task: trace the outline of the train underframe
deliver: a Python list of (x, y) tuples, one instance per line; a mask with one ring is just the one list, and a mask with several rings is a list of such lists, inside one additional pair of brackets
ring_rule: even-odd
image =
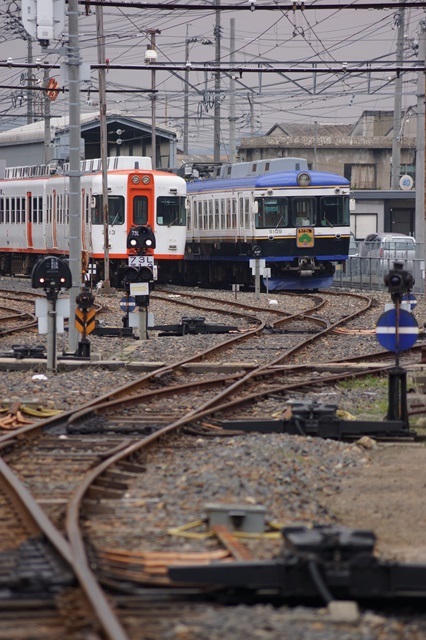
[(269, 291), (278, 290), (291, 290), (327, 288), (331, 286), (335, 271), (335, 262), (316, 255), (299, 255), (285, 261), (281, 256), (268, 254), (268, 245), (259, 245), (241, 246), (231, 254), (226, 255), (226, 250), (220, 255), (209, 247), (194, 244), (188, 245), (184, 263), (184, 282), (189, 285), (215, 286), (239, 284), (249, 288), (254, 286), (255, 280), (250, 261), (254, 259), (254, 248), (260, 247), (260, 259), (265, 261), (264, 266), (270, 269), (270, 275), (263, 278), (263, 284)]

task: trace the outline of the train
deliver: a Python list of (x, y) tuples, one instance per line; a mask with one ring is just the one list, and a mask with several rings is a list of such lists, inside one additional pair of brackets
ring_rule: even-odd
[[(126, 268), (135, 252), (126, 245), (130, 230), (145, 228), (152, 230), (155, 238), (155, 248), (147, 249), (146, 254), (153, 257), (158, 279), (170, 282), (178, 278), (184, 256), (186, 237), (186, 180), (170, 172), (152, 170), (151, 157), (121, 156), (107, 158), (108, 225), (104, 225), (103, 185), (100, 158), (81, 161), (82, 259), (82, 273), (94, 283), (102, 281), (105, 275), (105, 245), (104, 226), (108, 232), (109, 277), (111, 286), (121, 287), (120, 275)], [(30, 275), (37, 260), (46, 255), (68, 255), (69, 244), (69, 165), (43, 165), (6, 168), (4, 178), (0, 180), (0, 274)]]
[(188, 176), (187, 234), (184, 267), (184, 275), (187, 282), (194, 284), (240, 284), (249, 286), (253, 284), (253, 261), (259, 259), (259, 267), (263, 273), (263, 283), (270, 290), (306, 290), (331, 287), (337, 263), (343, 265), (348, 257), (350, 237), (350, 222), (351, 198), (349, 181), (341, 175), (310, 170), (304, 158), (274, 158), (219, 166), (214, 168), (215, 175), (205, 178)]

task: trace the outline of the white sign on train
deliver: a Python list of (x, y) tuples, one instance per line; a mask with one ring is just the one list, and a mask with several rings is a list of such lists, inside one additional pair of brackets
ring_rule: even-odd
[(138, 255), (136, 256), (129, 256), (128, 261), (129, 266), (135, 267), (148, 266), (146, 265), (153, 266), (154, 266), (154, 256)]

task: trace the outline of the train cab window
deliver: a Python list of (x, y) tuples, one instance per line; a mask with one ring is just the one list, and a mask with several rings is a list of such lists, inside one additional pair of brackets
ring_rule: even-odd
[(292, 222), (294, 226), (311, 226), (315, 225), (317, 220), (316, 209), (316, 199), (311, 197), (309, 198), (293, 198), (292, 205)]
[(257, 204), (257, 211), (255, 219), (255, 224), (256, 228), (264, 229), (267, 228), (288, 227), (289, 205), (288, 198), (282, 197), (260, 197), (255, 200)]
[(171, 227), (172, 226), (186, 226), (186, 216), (185, 197), (179, 196), (159, 196), (157, 199), (157, 213), (156, 218), (157, 224)]
[(138, 225), (143, 225), (148, 223), (148, 198), (145, 196), (135, 196), (133, 199), (133, 224)]
[(349, 199), (347, 196), (337, 195), (336, 196), (320, 197), (320, 224), (323, 226), (345, 226), (349, 225), (350, 218)]
[[(125, 217), (124, 210), (124, 196), (108, 196), (108, 224), (112, 226), (124, 224)], [(96, 195), (92, 197), (91, 208), (91, 219), (92, 225), (103, 225), (103, 212), (102, 195)]]
[(109, 225), (113, 226), (116, 225), (120, 225), (124, 224), (125, 220), (124, 200), (124, 196), (108, 196), (108, 213)]

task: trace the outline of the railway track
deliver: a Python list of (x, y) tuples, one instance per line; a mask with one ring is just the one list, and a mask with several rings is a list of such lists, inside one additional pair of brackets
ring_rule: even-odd
[[(225, 437), (215, 422), (217, 416), (229, 415), (230, 411), (273, 397), (278, 401), (271, 413), (284, 412), (288, 391), (300, 389), (303, 394), (310, 385), (317, 387), (354, 374), (353, 368), (331, 378), (326, 370), (308, 377), (309, 365), (285, 364), (316, 342), (325, 339), (339, 326), (347, 323), (370, 308), (371, 300), (366, 296), (359, 296), (360, 307), (351, 316), (334, 305), (323, 318), (318, 316), (327, 303), (319, 295), (304, 301), (302, 310), (295, 314), (246, 308), (236, 311), (235, 306), (228, 312), (245, 325), (244, 331), (187, 358), (160, 368), (86, 403), (74, 411), (69, 411), (0, 437), (5, 459), (15, 474), (20, 476), (38, 504), (42, 506), (59, 531), (69, 542), (74, 574), (89, 603), (94, 627), (101, 629), (101, 637), (114, 638), (128, 637), (115, 608), (110, 608), (108, 600), (98, 582), (113, 592), (126, 591), (140, 595), (144, 585), (169, 583), (164, 578), (165, 563), (174, 560), (166, 555), (160, 559), (152, 557), (150, 548), (142, 558), (126, 550), (118, 555), (111, 554), (107, 543), (109, 527), (133, 506), (126, 498), (140, 482), (144, 483), (150, 470), (149, 459), (161, 445), (193, 453), (195, 438)], [(194, 365), (217, 365), (218, 352), (228, 361), (235, 356), (235, 346), (250, 341), (264, 340), (262, 361), (250, 367), (236, 366), (234, 372), (218, 375), (208, 371), (194, 373)], [(268, 339), (261, 335), (267, 324), (272, 331), (288, 329), (286, 351), (282, 346), (269, 351), (265, 346)], [(111, 520), (104, 537), (87, 535), (92, 521), (109, 514)], [(152, 560), (160, 573), (147, 575), (145, 568)], [(299, 336), (300, 324), (309, 325), (310, 335)], [(122, 532), (124, 539), (131, 534), (127, 523)], [(358, 374), (372, 373), (370, 366)], [(225, 553), (233, 557), (232, 551), (225, 545)], [(172, 304), (183, 304), (181, 299)]]

